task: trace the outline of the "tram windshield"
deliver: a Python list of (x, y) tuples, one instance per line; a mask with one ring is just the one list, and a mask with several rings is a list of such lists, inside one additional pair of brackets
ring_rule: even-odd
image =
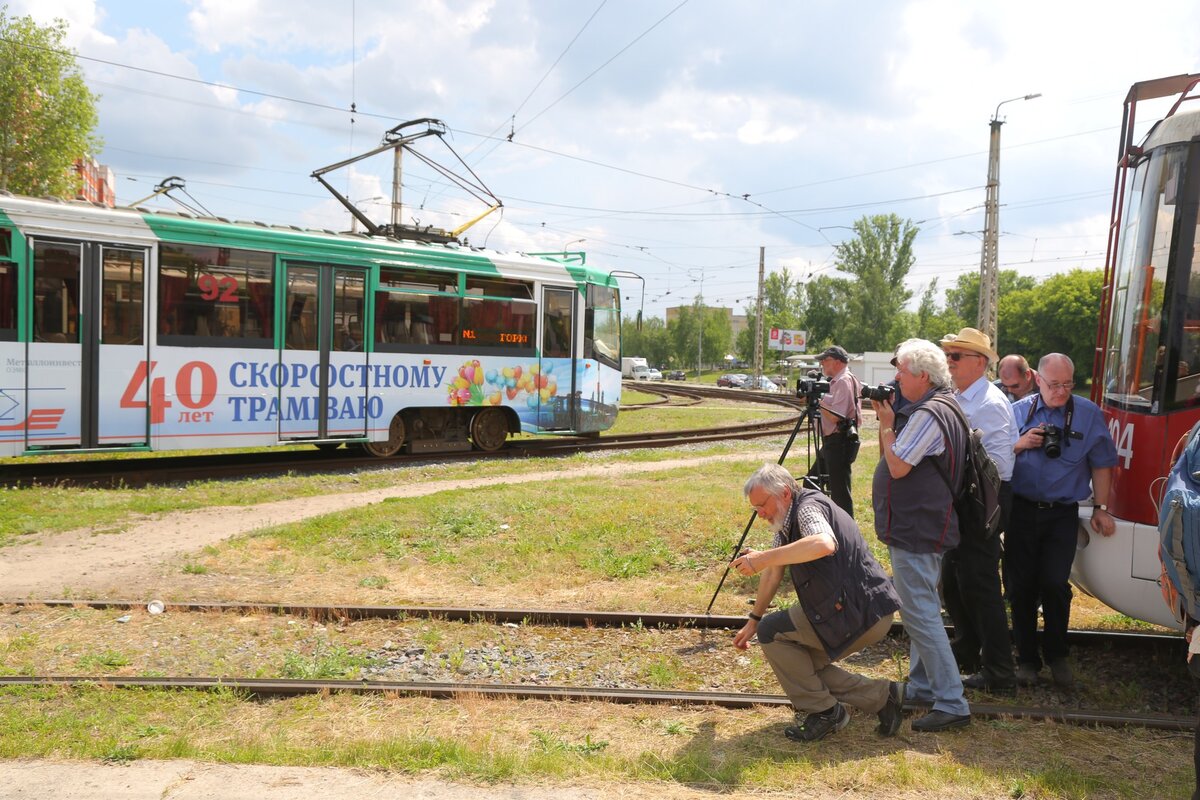
[(620, 334), (620, 312), (619, 291), (613, 287), (604, 287), (589, 283), (585, 319), (585, 357), (595, 359), (615, 368), (618, 364), (619, 355), (621, 351)]
[[(1125, 202), (1126, 215), (1120, 233), (1120, 249), (1114, 276), (1114, 287), (1105, 374), (1105, 400), (1131, 410), (1157, 413), (1173, 408), (1200, 404), (1200, 263), (1190, 251), (1184, 258), (1172, 253), (1172, 243), (1180, 240), (1178, 225), (1196, 226), (1196, 217), (1182, 218), (1188, 205), (1180, 200), (1189, 146), (1181, 145), (1156, 150), (1132, 173)], [(1169, 334), (1172, 330), (1181, 331), (1178, 340)]]

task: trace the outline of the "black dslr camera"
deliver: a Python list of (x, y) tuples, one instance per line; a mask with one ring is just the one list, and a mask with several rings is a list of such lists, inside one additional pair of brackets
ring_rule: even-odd
[(817, 371), (810, 371), (807, 378), (797, 379), (796, 392), (797, 397), (815, 397), (830, 392), (830, 381)]
[(1048, 458), (1060, 458), (1062, 449), (1062, 429), (1056, 425), (1042, 425), (1043, 440), (1042, 445)]
[(896, 392), (896, 387), (891, 384), (881, 384), (877, 386), (862, 386), (860, 394), (862, 399), (873, 401), (892, 401)]

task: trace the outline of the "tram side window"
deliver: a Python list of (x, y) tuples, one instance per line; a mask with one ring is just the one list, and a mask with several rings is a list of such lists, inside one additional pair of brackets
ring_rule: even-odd
[(144, 250), (105, 247), (103, 251), (102, 311), (101, 316), (102, 342), (106, 344), (143, 344), (143, 324)]
[(1187, 297), (1180, 312), (1182, 319), (1182, 337), (1178, 363), (1174, 396), (1175, 407), (1200, 405), (1200, 247), (1194, 249), (1188, 280)]
[(16, 341), (16, 308), (17, 304), (16, 271), (16, 265), (10, 262), (0, 261), (0, 341)]
[(462, 329), (462, 344), (471, 346), (528, 349), (533, 347), (536, 313), (532, 284), (521, 281), (472, 277), (466, 279), (466, 296), (463, 300)]
[(14, 233), (8, 229), (0, 229), (0, 341), (16, 341), (16, 309), (17, 305), (16, 264), (7, 260), (13, 257), (12, 237)]
[(80, 287), (81, 245), (50, 242), (35, 242), (34, 247), (34, 297), (33, 316), (35, 341), (51, 343), (76, 343), (80, 342), (78, 324)]
[(587, 288), (587, 306), (585, 314), (585, 354), (589, 357), (606, 362), (615, 368), (619, 366), (617, 362), (620, 352), (620, 314), (619, 293), (617, 289), (589, 284)]
[(189, 245), (165, 245), (161, 247), (158, 313), (159, 341), (166, 344), (192, 346), (253, 347), (273, 347), (274, 294), (272, 282), (274, 256), (269, 253), (218, 247)]
[(375, 325), (375, 341), (379, 350), (410, 350), (455, 345), (457, 341), (459, 299), (457, 295), (458, 275), (454, 273), (385, 266), (380, 269), (380, 289), (376, 294)]

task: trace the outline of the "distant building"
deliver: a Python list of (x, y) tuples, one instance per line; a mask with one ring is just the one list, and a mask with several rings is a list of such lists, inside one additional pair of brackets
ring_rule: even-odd
[(79, 180), (76, 198), (96, 203), (101, 203), (110, 207), (115, 206), (115, 179), (113, 171), (106, 165), (102, 165), (91, 158), (80, 158), (75, 163), (75, 167)]

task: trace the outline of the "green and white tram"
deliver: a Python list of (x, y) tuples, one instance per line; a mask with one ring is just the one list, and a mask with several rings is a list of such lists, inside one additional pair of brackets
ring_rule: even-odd
[(499, 449), (511, 432), (595, 433), (613, 425), (620, 396), (620, 313), (618, 284), (611, 275), (587, 267), (581, 254), (544, 255), (504, 254), (466, 247), (101, 206), (83, 202), (34, 199), (0, 193), (0, 455), (120, 449), (175, 450), (305, 443), (326, 447), (353, 443), (382, 458), (408, 450)]

